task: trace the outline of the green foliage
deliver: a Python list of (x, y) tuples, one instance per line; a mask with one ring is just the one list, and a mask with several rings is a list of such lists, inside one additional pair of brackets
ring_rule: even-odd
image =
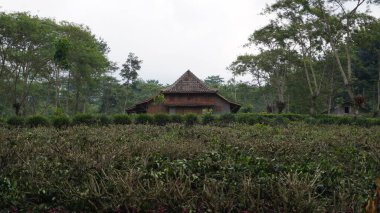
[(154, 117), (154, 123), (158, 125), (165, 125), (171, 121), (171, 117), (167, 114), (155, 114)]
[(232, 212), (272, 212), (279, 209), (287, 212), (344, 211), (349, 206), (352, 211), (361, 212), (368, 199), (374, 195), (373, 185), (380, 172), (378, 138), (380, 138), (380, 126), (365, 127), (345, 125), (310, 125), (291, 121), (287, 126), (272, 127), (264, 124), (227, 126), (227, 127), (197, 125), (187, 129), (181, 125), (161, 126), (155, 125), (149, 126), (135, 125), (125, 126), (115, 125), (94, 127), (76, 126), (63, 130), (48, 127), (28, 129), (0, 128), (0, 148), (1, 163), (0, 184), (0, 210), (6, 212), (16, 209), (20, 211), (31, 209), (45, 211), (55, 208), (72, 212), (122, 211), (126, 209), (137, 209), (144, 211), (163, 209), (168, 212), (199, 212), (198, 205), (211, 212), (224, 212), (227, 208)]
[(165, 98), (164, 94), (160, 94), (156, 96), (153, 101), (155, 105), (156, 103), (156, 105), (159, 104), (164, 103), (165, 102)]
[(111, 124), (112, 122), (112, 120), (109, 116), (105, 115), (99, 115), (97, 118), (97, 123), (102, 126), (106, 126)]
[(136, 124), (153, 124), (154, 122), (154, 120), (152, 116), (148, 114), (139, 114), (135, 117), (134, 122)]
[(45, 126), (49, 126), (50, 124), (49, 119), (45, 117), (40, 115), (35, 115), (37, 116), (32, 116), (26, 119), (26, 122), (27, 126), (32, 127)]
[(54, 116), (52, 119), (52, 123), (55, 128), (66, 128), (70, 126), (71, 125), (71, 121), (69, 117), (65, 115), (61, 115), (59, 116)]
[(134, 53), (129, 53), (126, 62), (121, 66), (124, 68), (122, 68), (120, 73), (122, 77), (126, 82), (125, 81), (125, 85), (129, 85), (137, 79), (138, 73), (137, 73), (141, 68), (141, 64), (143, 61), (138, 58)]
[(250, 113), (254, 112), (254, 110), (253, 105), (249, 104), (247, 105), (246, 105), (242, 107), (241, 108), (239, 111), (239, 112), (244, 113)]
[(91, 114), (78, 114), (73, 117), (72, 121), (74, 125), (93, 125), (97, 124), (97, 121), (95, 116)]
[(198, 116), (194, 114), (190, 113), (189, 114), (185, 114), (183, 118), (186, 125), (190, 125), (188, 126), (194, 125), (198, 123)]
[(132, 120), (130, 116), (126, 114), (116, 114), (112, 116), (113, 118), (113, 123), (115, 124), (124, 125), (128, 125), (132, 123)]
[(0, 117), (0, 127), (4, 127), (6, 124), (6, 120), (5, 119)]
[(62, 108), (56, 108), (54, 112), (54, 116), (65, 116), (66, 115), (63, 110)]
[(212, 114), (207, 113), (207, 114), (202, 115), (201, 119), (202, 123), (202, 124), (207, 125), (207, 124), (211, 124), (215, 123), (216, 119), (216, 117)]
[(170, 115), (170, 119), (172, 123), (182, 123), (183, 121), (184, 120), (182, 115), (176, 114), (172, 114), (174, 115)]
[(222, 114), (219, 118), (219, 122), (222, 124), (230, 124), (235, 122), (236, 120), (235, 114), (229, 113), (225, 113), (227, 114)]
[(237, 114), (237, 119), (236, 119), (238, 123), (245, 124), (254, 125), (252, 124), (261, 123), (259, 122), (263, 119), (259, 119), (262, 117), (257, 116), (259, 115), (253, 114), (252, 114), (241, 113)]
[(23, 117), (17, 116), (11, 116), (13, 117), (9, 117), (7, 120), (7, 124), (11, 126), (17, 127), (21, 127), (24, 126), (25, 122), (25, 119)]
[(287, 125), (289, 123), (289, 119), (285, 117), (281, 116), (276, 116), (273, 121), (274, 124), (277, 125)]

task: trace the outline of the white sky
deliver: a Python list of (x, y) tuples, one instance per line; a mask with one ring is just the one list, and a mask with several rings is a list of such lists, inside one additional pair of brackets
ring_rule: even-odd
[[(65, 20), (89, 26), (93, 33), (106, 41), (110, 48), (109, 58), (120, 66), (126, 59), (129, 52), (134, 52), (143, 62), (140, 77), (146, 80), (155, 79), (163, 83), (172, 83), (183, 73), (189, 69), (202, 79), (212, 75), (219, 75), (228, 80), (233, 76), (225, 69), (238, 55), (250, 51), (241, 46), (247, 42), (248, 36), (256, 29), (268, 23), (268, 17), (259, 15), (263, 8), (275, 0), (106, 0), (0, 0), (0, 10), (8, 12), (27, 11), (36, 16), (53, 18), (58, 21)], [(248, 76), (240, 80), (247, 80)]]

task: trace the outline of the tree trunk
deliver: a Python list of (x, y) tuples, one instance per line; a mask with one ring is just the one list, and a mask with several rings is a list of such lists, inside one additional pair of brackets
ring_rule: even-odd
[(332, 34), (331, 27), (328, 19), (326, 15), (325, 10), (322, 4), (322, 1), (318, 1), (320, 9), (323, 11), (323, 18), (325, 23), (327, 27), (326, 30), (330, 39), (330, 45), (332, 49), (332, 51), (338, 66), (338, 70), (340, 71), (346, 90), (349, 96), (350, 100), (354, 107), (355, 111), (357, 111), (357, 108), (355, 102), (355, 97), (352, 88), (352, 84), (351, 79), (352, 81), (351, 74), (352, 74), (351, 67), (351, 58), (349, 52), (348, 43), (345, 44), (346, 57), (347, 61), (347, 75), (343, 68), (336, 46), (335, 40)]
[(56, 68), (55, 79), (55, 94), (56, 92), (55, 97), (56, 95), (55, 100), (55, 107), (57, 110), (60, 104), (59, 97), (60, 88), (59, 75), (59, 68)]
[[(328, 112), (329, 116), (331, 114), (332, 102), (333, 95), (334, 89), (334, 76), (332, 71), (331, 75), (330, 86), (329, 96), (328, 103)], [(334, 72), (334, 69), (333, 70)]]
[(127, 106), (128, 96), (128, 85), (126, 85), (126, 88), (125, 93), (126, 91), (125, 96), (125, 100), (124, 104), (123, 111), (122, 113), (126, 113)]
[(316, 113), (316, 109), (315, 111), (316, 106), (316, 102), (317, 96), (313, 95), (311, 98), (311, 99), (310, 114), (313, 115), (317, 114)]
[(380, 49), (377, 50), (378, 58), (378, 75), (377, 90), (377, 101), (376, 114), (377, 116), (380, 112)]
[(80, 95), (78, 87), (76, 91), (75, 106), (75, 110), (74, 108), (75, 115), (79, 110), (79, 101)]

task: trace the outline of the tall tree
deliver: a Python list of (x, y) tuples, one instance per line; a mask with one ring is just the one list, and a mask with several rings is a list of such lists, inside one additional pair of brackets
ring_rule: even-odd
[[(355, 78), (352, 71), (353, 65), (353, 61), (352, 54), (354, 47), (352, 36), (352, 32), (357, 29), (367, 20), (368, 16), (364, 14), (360, 11), (360, 8), (366, 5), (377, 4), (380, 2), (376, 0), (336, 0), (330, 1), (316, 0), (312, 0), (310, 4), (307, 5), (309, 13), (317, 18), (322, 24), (325, 35), (325, 41), (331, 47), (331, 51), (336, 61), (338, 69), (341, 75), (346, 90), (352, 104), (354, 104), (355, 114), (357, 114), (360, 101), (356, 97), (353, 85)], [(340, 55), (340, 51), (344, 53)], [(344, 62), (347, 64), (344, 66)]]
[(61, 78), (61, 74), (64, 70), (68, 70), (69, 68), (69, 64), (67, 55), (70, 47), (70, 43), (68, 39), (66, 38), (60, 38), (55, 40), (55, 48), (54, 59), (55, 65), (54, 69), (55, 85), (55, 91), (56, 95), (55, 100), (55, 108), (57, 109), (59, 106), (60, 102), (60, 98)]
[(124, 105), (124, 109), (126, 109), (128, 98), (128, 90), (130, 85), (136, 80), (138, 76), (138, 72), (141, 68), (141, 65), (143, 61), (138, 58), (134, 53), (129, 53), (126, 61), (122, 66), (122, 70), (121, 68), (120, 74), (125, 82), (124, 83), (126, 90), (126, 95)]
[(360, 29), (353, 34), (353, 38), (354, 42), (358, 45), (358, 51), (360, 60), (361, 59), (363, 68), (359, 71), (362, 73), (367, 73), (364, 75), (358, 75), (359, 79), (365, 78), (365, 82), (369, 83), (373, 81), (376, 81), (377, 92), (376, 90), (377, 95), (376, 106), (374, 110), (374, 116), (377, 116), (380, 112), (380, 19), (373, 19), (364, 25), (360, 27)]
[(55, 23), (48, 19), (40, 19), (36, 16), (32, 16), (26, 13), (16, 13), (10, 14), (0, 13), (0, 25), (1, 67), (0, 76), (3, 87), (7, 92), (5, 94), (8, 100), (7, 102), (12, 104), (16, 114), (19, 115), (25, 104), (29, 98), (30, 89), (34, 82), (46, 76), (50, 68), (50, 55), (52, 48), (51, 42), (53, 38), (52, 30), (54, 32)]

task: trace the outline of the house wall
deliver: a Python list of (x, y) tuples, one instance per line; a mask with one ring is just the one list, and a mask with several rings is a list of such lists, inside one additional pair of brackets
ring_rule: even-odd
[(148, 107), (147, 113), (153, 113), (151, 114), (160, 113), (170, 113), (181, 114), (192, 113), (201, 114), (203, 109), (208, 108), (212, 108), (214, 113), (220, 114), (225, 113), (230, 113), (230, 104), (226, 101), (215, 94), (165, 94), (165, 99), (164, 103), (156, 104), (150, 103)]

